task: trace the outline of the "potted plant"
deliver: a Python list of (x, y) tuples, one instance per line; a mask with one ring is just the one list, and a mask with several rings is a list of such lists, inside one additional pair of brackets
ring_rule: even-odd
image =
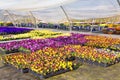
[(31, 53), (31, 51), (25, 48), (21, 47), (19, 49), (20, 52), (25, 53)]
[(74, 61), (76, 58), (76, 53), (75, 52), (71, 52), (70, 55), (65, 59), (68, 61)]

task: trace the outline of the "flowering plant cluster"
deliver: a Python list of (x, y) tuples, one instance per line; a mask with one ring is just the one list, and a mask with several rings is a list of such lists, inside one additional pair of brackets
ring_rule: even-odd
[(107, 48), (118, 49), (120, 49), (114, 46), (115, 45), (120, 45), (120, 39), (118, 38), (119, 39), (115, 38), (108, 37), (102, 36), (85, 36), (85, 40), (86, 39), (89, 41), (85, 44), (88, 46), (96, 47), (101, 48)]
[(11, 27), (0, 27), (0, 34), (16, 34), (25, 33), (30, 31), (34, 29), (23, 28)]
[[(39, 35), (38, 37), (40, 38), (40, 36), (41, 34), (41, 37), (42, 39), (32, 39), (19, 41), (10, 42), (4, 43), (0, 43), (0, 47), (6, 50), (7, 50), (11, 51), (9, 50), (19, 49), (20, 47), (30, 50), (32, 52), (34, 52), (40, 49), (42, 49), (46, 47), (59, 47), (70, 44), (77, 45), (85, 45), (93, 47), (102, 48), (108, 48), (113, 49), (120, 50), (119, 46), (114, 46), (116, 45), (120, 45), (120, 39), (113, 38), (101, 36), (86, 35), (82, 34), (76, 34), (72, 33), (69, 35), (70, 34), (63, 35), (65, 34), (51, 32), (45, 31), (41, 32), (37, 31), (32, 30), (34, 31), (31, 31), (31, 38), (33, 36), (35, 36), (33, 35), (35, 31), (35, 35), (38, 35)], [(45, 39), (44, 40), (42, 37), (47, 38)], [(49, 37), (48, 35), (49, 33)]]
[(26, 60), (27, 57), (28, 59), (28, 55), (26, 54), (19, 53), (17, 54), (7, 55), (2, 57), (2, 59), (3, 59), (5, 63), (10, 64), (15, 67), (18, 68), (27, 68), (28, 67), (27, 63), (28, 64)]
[[(73, 66), (77, 66), (75, 65), (77, 64), (71, 61), (66, 61), (65, 59), (68, 54), (63, 53), (64, 48), (56, 48), (58, 49), (52, 48), (46, 48), (41, 50), (40, 50), (36, 52), (29, 54), (24, 54), (20, 53), (8, 55), (4, 57), (3, 58), (3, 59), (5, 62), (10, 64), (18, 68), (28, 68), (35, 72), (40, 74), (45, 75), (48, 73), (54, 72), (58, 71), (62, 69), (64, 70), (68, 69), (73, 70)], [(61, 51), (60, 52), (60, 53), (57, 52)]]
[(105, 51), (100, 51), (97, 49), (92, 47), (76, 45), (66, 45), (62, 47), (51, 48), (53, 47), (47, 47), (43, 49), (41, 49), (37, 51), (30, 54), (26, 54), (20, 53), (7, 55), (3, 57), (3, 59), (5, 62), (10, 64), (18, 68), (28, 68), (33, 71), (40, 74), (45, 75), (47, 75), (49, 73), (58, 71), (62, 69), (66, 70), (67, 69), (73, 70), (73, 66), (78, 66), (76, 65), (78, 64), (73, 61), (67, 61), (66, 58), (70, 58), (72, 56), (71, 53), (73, 54), (74, 53), (74, 56), (79, 58), (82, 58), (84, 60), (92, 60), (94, 62), (96, 61), (100, 63), (106, 63), (110, 64), (116, 62), (116, 61), (120, 56), (119, 56), (116, 54), (114, 54), (110, 52), (109, 53)]
[(75, 37), (75, 33), (74, 35), (68, 36), (60, 36), (56, 38), (41, 39), (31, 39), (27, 40), (17, 41), (5, 43), (0, 43), (0, 47), (6, 50), (7, 50), (11, 51), (9, 50), (19, 49), (21, 47), (22, 47), (31, 51), (32, 52), (34, 52), (38, 50), (42, 49), (46, 47), (59, 47), (70, 44), (77, 44), (78, 45), (86, 43), (87, 41), (84, 37), (84, 35), (80, 34), (79, 33), (79, 37), (77, 33)]
[(5, 36), (0, 36), (0, 39), (1, 41), (10, 40), (23, 39), (28, 38), (35, 39), (44, 38), (42, 39), (47, 38), (54, 37), (66, 35), (70, 35), (68, 34), (63, 34), (59, 32), (54, 32), (46, 30), (31, 30), (30, 32), (20, 34), (12, 35), (7, 36), (9, 35)]
[(116, 54), (114, 54), (110, 52), (100, 51), (97, 49), (92, 47), (84, 46), (80, 46), (76, 45), (75, 47), (74, 45), (74, 51), (76, 54), (76, 56), (85, 60), (85, 59), (88, 60), (96, 61), (100, 63), (114, 63), (116, 60), (117, 59), (120, 57), (119, 55), (120, 53)]

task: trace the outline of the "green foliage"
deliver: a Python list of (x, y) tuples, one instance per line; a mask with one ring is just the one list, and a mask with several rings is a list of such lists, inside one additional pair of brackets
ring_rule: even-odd
[(31, 53), (31, 51), (25, 48), (21, 47), (19, 49), (20, 52), (27, 53)]

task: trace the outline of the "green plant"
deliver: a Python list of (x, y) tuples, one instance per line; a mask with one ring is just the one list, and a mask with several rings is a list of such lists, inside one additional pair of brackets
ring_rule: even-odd
[(19, 49), (20, 52), (27, 53), (31, 53), (31, 51), (25, 48), (21, 47)]

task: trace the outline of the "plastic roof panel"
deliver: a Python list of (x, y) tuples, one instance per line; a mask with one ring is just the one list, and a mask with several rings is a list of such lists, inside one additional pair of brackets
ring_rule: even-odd
[[(70, 19), (81, 20), (81, 19), (96, 18), (101, 18), (113, 16), (118, 15), (120, 14), (120, 7), (117, 2), (117, 0), (0, 0), (0, 9), (7, 10), (12, 14), (24, 16), (30, 15), (29, 11), (32, 11), (33, 15), (37, 18), (36, 19), (42, 20), (44, 22), (52, 22), (57, 23), (67, 21), (67, 19), (64, 13), (60, 7), (61, 6), (63, 6), (64, 9)], [(0, 13), (3, 14), (2, 11)], [(2, 16), (4, 15), (0, 15)], [(1, 17), (3, 18), (5, 17)]]
[(32, 10), (39, 10), (48, 8), (56, 6), (59, 6), (64, 4), (69, 3), (73, 1), (76, 1), (74, 0), (0, 0), (0, 5), (1, 3), (0, 7), (1, 9), (14, 10), (27, 10), (25, 11)]

